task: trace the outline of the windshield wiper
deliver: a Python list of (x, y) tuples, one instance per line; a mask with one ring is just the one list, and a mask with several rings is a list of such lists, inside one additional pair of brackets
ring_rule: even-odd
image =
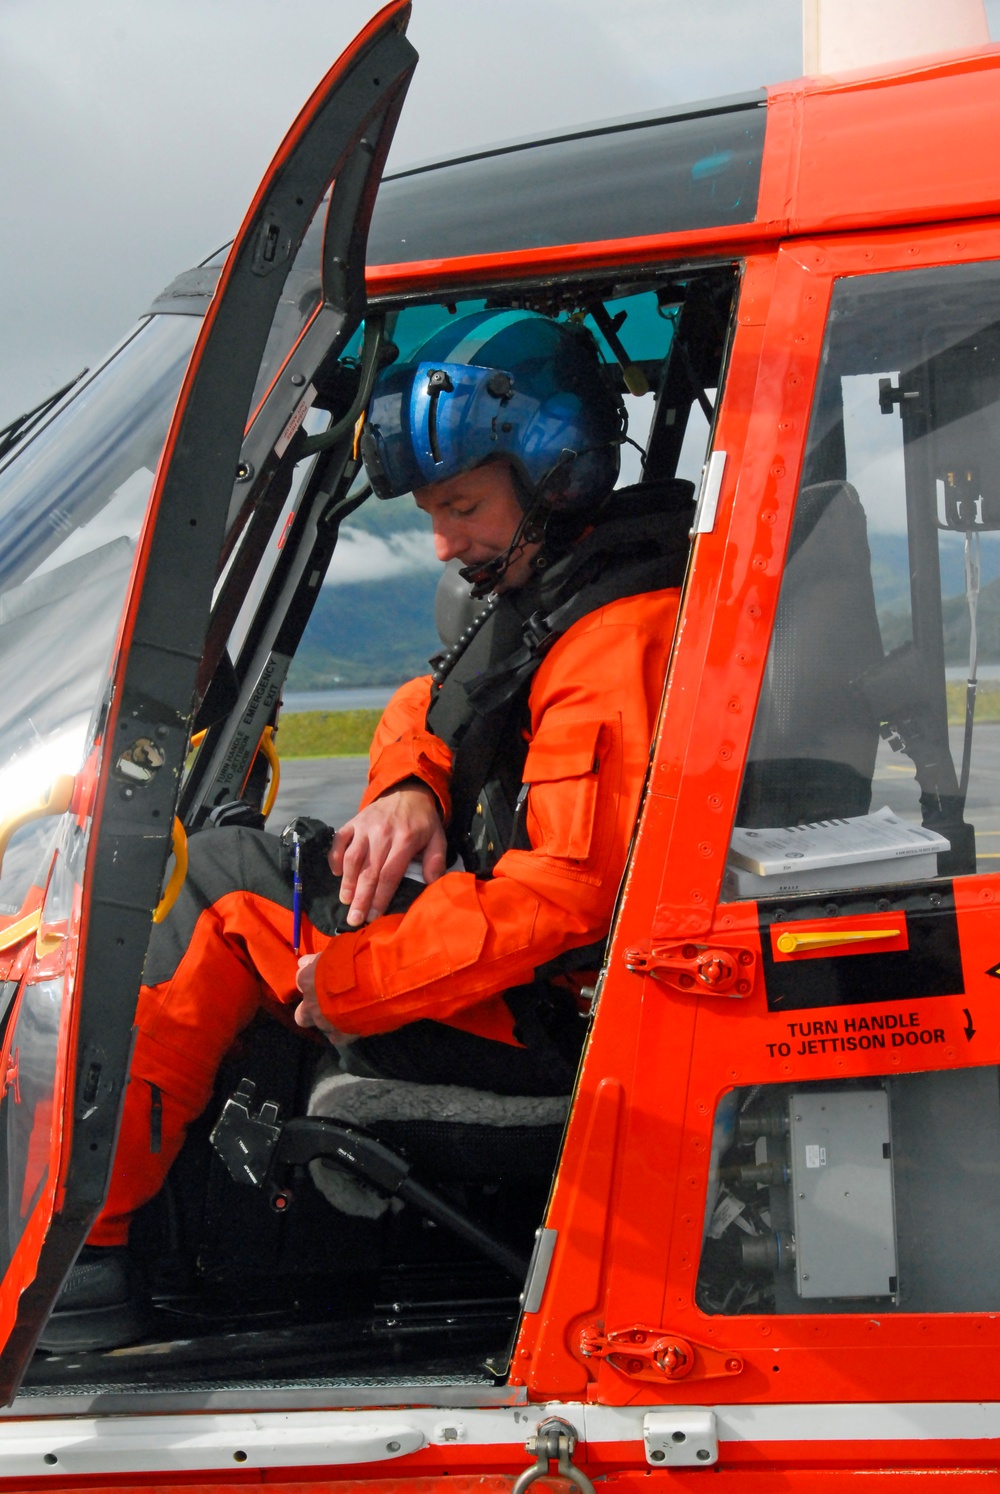
[(20, 415), (0, 430), (0, 461), (27, 434), (31, 431), (58, 402), (90, 371), (86, 367), (53, 394), (47, 397), (36, 406)]

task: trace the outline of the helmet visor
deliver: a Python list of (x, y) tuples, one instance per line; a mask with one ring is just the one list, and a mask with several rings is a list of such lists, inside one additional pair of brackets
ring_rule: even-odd
[(373, 490), (379, 498), (393, 498), (435, 482), (445, 481), (475, 467), (494, 456), (511, 455), (517, 451), (519, 429), (535, 410), (537, 402), (517, 394), (512, 376), (498, 369), (450, 362), (422, 362), (413, 367), (388, 369), (378, 380), (359, 446)]

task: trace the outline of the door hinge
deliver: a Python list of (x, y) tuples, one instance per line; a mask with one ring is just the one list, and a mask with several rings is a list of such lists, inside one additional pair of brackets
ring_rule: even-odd
[(734, 1376), (743, 1370), (745, 1361), (739, 1356), (713, 1347), (695, 1343), (667, 1329), (651, 1329), (641, 1325), (605, 1333), (598, 1323), (584, 1326), (579, 1339), (580, 1352), (587, 1358), (603, 1358), (615, 1369), (631, 1378), (662, 1383), (686, 1378), (701, 1379)]
[(684, 993), (699, 992), (737, 997), (750, 995), (756, 978), (757, 956), (752, 949), (686, 941), (674, 944), (655, 944), (651, 946), (626, 949), (624, 956), (626, 967), (632, 973), (649, 975)]

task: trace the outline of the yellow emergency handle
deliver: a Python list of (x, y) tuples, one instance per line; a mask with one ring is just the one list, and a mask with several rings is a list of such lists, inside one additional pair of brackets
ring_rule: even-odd
[[(264, 729), (258, 749), (264, 756), (270, 768), (270, 780), (261, 812), (265, 820), (270, 816), (280, 787), (280, 761), (274, 738), (274, 728), (268, 725)], [(192, 752), (201, 745), (207, 734), (207, 727), (192, 736), (189, 750)]]
[(37, 819), (62, 815), (70, 809), (76, 782), (75, 775), (66, 774), (57, 776), (36, 802), (0, 819), (0, 869), (2, 869), (3, 858), (8, 845), (14, 834), (25, 825)]
[(904, 932), (899, 928), (871, 930), (865, 929), (838, 931), (830, 930), (795, 933), (791, 931), (783, 931), (776, 940), (777, 950), (785, 955), (802, 951), (897, 938)]
[(258, 749), (267, 761), (270, 769), (270, 779), (264, 801), (261, 807), (261, 813), (266, 821), (274, 806), (280, 786), (280, 761), (274, 738), (274, 728), (269, 725), (264, 728)]
[(172, 834), (172, 845), (175, 864), (163, 894), (153, 914), (153, 922), (159, 924), (164, 920), (176, 901), (187, 874), (188, 862), (187, 836), (183, 825), (179, 818), (174, 817)]

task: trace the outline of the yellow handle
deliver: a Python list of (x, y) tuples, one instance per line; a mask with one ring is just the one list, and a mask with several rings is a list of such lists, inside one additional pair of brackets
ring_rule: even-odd
[(176, 901), (187, 874), (188, 862), (187, 837), (183, 824), (176, 816), (173, 823), (173, 853), (175, 860), (174, 868), (161, 898), (153, 914), (153, 922), (159, 924), (164, 920)]
[[(280, 785), (280, 762), (274, 738), (274, 727), (268, 726), (264, 728), (258, 750), (264, 755), (270, 769), (270, 779), (261, 812), (266, 821), (273, 808)], [(203, 742), (207, 734), (207, 728), (192, 735), (188, 752), (194, 752)]]
[(17, 830), (34, 820), (63, 814), (70, 808), (76, 783), (75, 775), (64, 774), (58, 776), (36, 802), (0, 819), (0, 869), (2, 869), (3, 858), (9, 842)]
[(39, 908), (0, 931), (0, 953), (17, 945), (36, 932), (41, 920), (41, 909)]
[(280, 787), (280, 761), (274, 738), (274, 728), (268, 725), (264, 729), (259, 746), (259, 749), (267, 761), (270, 769), (270, 780), (265, 798), (261, 808), (261, 813), (266, 821), (274, 805)]
[(778, 951), (784, 954), (792, 954), (798, 951), (841, 946), (851, 944), (889, 939), (900, 937), (902, 929), (876, 930), (818, 931), (797, 933), (789, 931), (781, 932), (776, 941)]

